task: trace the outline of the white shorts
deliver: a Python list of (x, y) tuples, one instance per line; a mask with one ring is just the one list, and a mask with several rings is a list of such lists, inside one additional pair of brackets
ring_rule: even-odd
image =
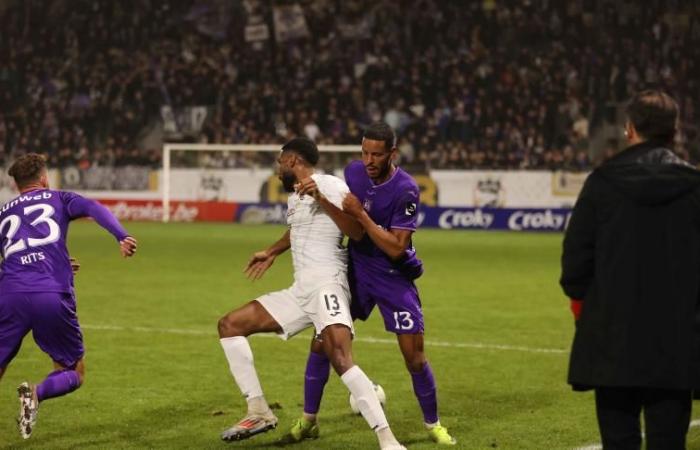
[(328, 325), (339, 324), (347, 326), (354, 335), (353, 323), (350, 312), (350, 295), (348, 286), (337, 282), (333, 282), (326, 285), (306, 290), (296, 283), (287, 289), (266, 294), (256, 299), (268, 312), (282, 328), (282, 332), (277, 335), (282, 339), (286, 340), (313, 325), (315, 329), (316, 334), (320, 334)]

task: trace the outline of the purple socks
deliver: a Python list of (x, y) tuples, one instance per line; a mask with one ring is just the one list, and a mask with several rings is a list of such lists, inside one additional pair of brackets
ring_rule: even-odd
[(330, 362), (326, 355), (322, 353), (318, 353), (310, 352), (307, 362), (305, 375), (304, 392), (304, 412), (307, 414), (317, 414), (319, 410), (324, 388), (328, 380), (330, 371)]
[(433, 424), (438, 422), (436, 385), (432, 371), (427, 361), (421, 372), (411, 373), (414, 391), (415, 394), (423, 413), (425, 424)]
[[(310, 353), (307, 362), (305, 375), (304, 394), (304, 412), (307, 414), (317, 414), (319, 410), (324, 388), (328, 380), (330, 371), (330, 362), (324, 353)], [(425, 423), (432, 424), (438, 422), (436, 385), (432, 371), (427, 361), (422, 370), (416, 373), (411, 373), (412, 382), (415, 394), (423, 413)]]
[(80, 378), (78, 372), (74, 370), (56, 370), (48, 375), (36, 388), (37, 395), (39, 402), (48, 399), (65, 395), (77, 389), (80, 385)]

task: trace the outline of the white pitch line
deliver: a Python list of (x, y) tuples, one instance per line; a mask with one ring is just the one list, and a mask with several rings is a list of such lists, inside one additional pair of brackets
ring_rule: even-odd
[[(468, 348), (492, 350), (496, 350), (517, 351), (533, 353), (545, 353), (564, 354), (569, 352), (567, 350), (551, 348), (542, 348), (518, 346), (478, 343), (459, 343), (439, 341), (425, 341), (425, 345), (437, 347), (460, 348)], [(356, 341), (370, 343), (391, 344), (395, 344), (396, 340), (392, 339), (365, 337), (360, 337), (355, 339)]]
[(581, 447), (577, 447), (573, 450), (602, 450), (602, 445), (598, 444), (592, 444), (594, 445), (590, 445)]
[[(479, 343), (469, 343), (438, 341), (425, 340), (425, 345), (434, 347), (457, 348), (468, 348), (490, 350), (513, 351), (532, 353), (557, 354), (567, 354), (568, 350), (552, 348), (543, 348), (519, 346)], [(151, 333), (161, 333), (187, 335), (212, 336), (216, 335), (215, 330), (208, 331), (195, 329), (173, 328), (158, 328), (134, 326), (127, 327), (114, 325), (98, 325), (89, 324), (80, 326), (85, 329), (108, 331), (129, 331)], [(385, 344), (396, 345), (396, 339), (365, 337), (357, 337), (354, 341), (373, 344)], [(277, 337), (273, 334), (257, 334), (256, 337)]]
[[(601, 444), (591, 444), (593, 445), (589, 445), (581, 447), (577, 447), (572, 450), (602, 450), (602, 447), (603, 448)], [(700, 420), (694, 420), (689, 423), (689, 428), (692, 428), (700, 426)], [(642, 433), (642, 438), (644, 438), (644, 433)]]

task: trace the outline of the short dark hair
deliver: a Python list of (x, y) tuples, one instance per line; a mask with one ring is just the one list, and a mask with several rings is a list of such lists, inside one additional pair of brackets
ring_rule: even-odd
[(8, 170), (8, 174), (13, 177), (18, 188), (23, 188), (23, 187), (39, 180), (42, 173), (47, 167), (45, 157), (36, 153), (29, 153), (18, 157)]
[(282, 147), (282, 152), (291, 151), (296, 153), (312, 166), (315, 166), (319, 159), (319, 151), (315, 143), (310, 139), (302, 137), (298, 137), (290, 140)]
[(634, 95), (630, 100), (626, 108), (626, 112), (628, 119), (634, 127), (638, 134), (646, 140), (651, 140), (660, 141), (664, 143), (669, 143), (673, 141), (677, 130), (679, 113), (679, 109), (675, 100), (667, 94), (659, 90), (644, 90)]
[(379, 121), (381, 122), (375, 122), (369, 125), (364, 131), (363, 138), (371, 140), (384, 141), (386, 150), (390, 150), (396, 146), (396, 135), (392, 128), (387, 123)]

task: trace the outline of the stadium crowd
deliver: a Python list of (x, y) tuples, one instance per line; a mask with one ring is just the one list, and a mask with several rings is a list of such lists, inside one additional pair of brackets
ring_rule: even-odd
[[(591, 138), (603, 123), (617, 123), (616, 106), (642, 87), (661, 87), (678, 99), (682, 111), (681, 156), (699, 162), (698, 114), (700, 103), (700, 7), (692, 1), (651, 0), (642, 4), (628, 1), (576, 0), (561, 2), (542, 0), (487, 0), (476, 2), (448, 2), (432, 0), (310, 0), (297, 2), (193, 0), (111, 2), (107, 0), (30, 0), (3, 2), (0, 9), (0, 164), (28, 150), (47, 153), (53, 166), (160, 165), (160, 148), (144, 139), (162, 119), (162, 106), (176, 112), (191, 106), (205, 106), (208, 114), (201, 126), (192, 126), (181, 138), (191, 142), (244, 143), (281, 143), (292, 135), (305, 134), (321, 144), (358, 144), (363, 125), (382, 118), (398, 131), (402, 163), (424, 168), (588, 170), (593, 164)], [(280, 37), (275, 8), (298, 3), (303, 14), (301, 22), (291, 6), (286, 9), (290, 35)], [(234, 155), (217, 162), (224, 166), (255, 165), (255, 159)], [(606, 141), (602, 153), (611, 151), (616, 142)]]

